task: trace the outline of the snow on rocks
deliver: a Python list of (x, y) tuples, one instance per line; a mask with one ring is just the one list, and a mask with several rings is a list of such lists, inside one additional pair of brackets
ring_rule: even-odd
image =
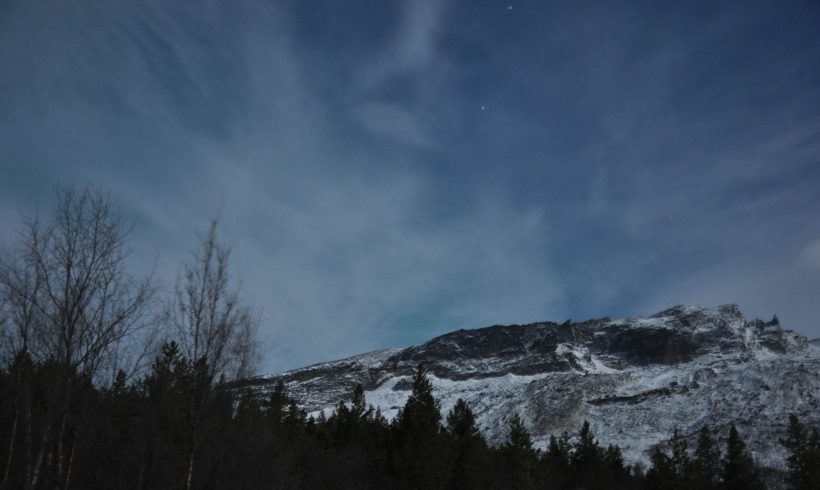
[(365, 387), (367, 402), (379, 408), (386, 418), (394, 418), (409, 396), (413, 371), (420, 362), (426, 366), (444, 414), (462, 397), (476, 414), (478, 425), (492, 444), (501, 443), (506, 436), (506, 423), (515, 412), (521, 416), (533, 436), (536, 447), (545, 447), (550, 435), (577, 431), (586, 419), (602, 445), (619, 444), (627, 461), (647, 461), (652, 447), (668, 439), (676, 425), (693, 446), (699, 429), (706, 423), (720, 438), (726, 435), (729, 425), (734, 422), (761, 464), (782, 468), (785, 453), (777, 441), (784, 433), (788, 414), (794, 413), (809, 426), (820, 426), (820, 344), (783, 329), (775, 317), (771, 322), (746, 321), (736, 305), (714, 307), (678, 306), (648, 317), (591, 320), (579, 323), (542, 323), (460, 330), (407, 349), (385, 349), (349, 358), (249, 380), (243, 383), (263, 392), (282, 379), (290, 392), (311, 414), (325, 409), (326, 416), (339, 401), (349, 399), (357, 382)]

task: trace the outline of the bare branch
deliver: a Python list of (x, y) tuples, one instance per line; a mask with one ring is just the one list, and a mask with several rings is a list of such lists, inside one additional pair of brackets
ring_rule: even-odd
[(182, 264), (178, 276), (173, 302), (167, 309), (169, 319), (185, 356), (192, 360), (204, 359), (208, 364), (212, 380), (222, 375), (228, 380), (251, 375), (257, 369), (261, 359), (260, 348), (257, 335), (261, 317), (252, 306), (244, 305), (239, 297), (239, 288), (232, 288), (229, 270), (231, 248), (219, 241), (216, 232), (218, 221), (214, 220), (206, 233), (200, 236), (200, 246), (192, 252), (192, 259)]

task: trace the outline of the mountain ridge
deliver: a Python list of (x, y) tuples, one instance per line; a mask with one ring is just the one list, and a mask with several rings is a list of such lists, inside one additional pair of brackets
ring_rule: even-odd
[(693, 442), (698, 429), (705, 423), (722, 435), (730, 423), (736, 423), (756, 457), (767, 466), (782, 468), (784, 453), (775, 436), (783, 433), (788, 413), (795, 413), (810, 425), (818, 425), (820, 393), (820, 343), (783, 329), (776, 317), (767, 323), (761, 320), (746, 321), (736, 304), (709, 308), (679, 305), (650, 316), (615, 319), (609, 317), (577, 323), (540, 322), (524, 325), (501, 325), (451, 332), (407, 349), (389, 348), (272, 375), (245, 380), (244, 385), (263, 393), (282, 380), (290, 393), (309, 413), (328, 412), (341, 400), (347, 400), (358, 382), (363, 385), (368, 402), (379, 408), (386, 417), (393, 418), (409, 394), (410, 379), (417, 364), (425, 364), (444, 413), (461, 397), (474, 411), (480, 428), (491, 443), (500, 443), (506, 435), (506, 421), (516, 412), (524, 419), (537, 447), (544, 447), (550, 436), (566, 430), (573, 432), (587, 419), (603, 444), (618, 444), (629, 461), (647, 461), (650, 449), (667, 439), (675, 425)]

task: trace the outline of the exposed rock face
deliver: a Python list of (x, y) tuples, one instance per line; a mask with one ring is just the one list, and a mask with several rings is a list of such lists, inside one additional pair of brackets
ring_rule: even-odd
[(539, 323), (456, 331), (406, 349), (388, 349), (247, 381), (248, 385), (264, 391), (283, 379), (289, 390), (309, 411), (328, 409), (349, 396), (358, 382), (365, 387), (367, 399), (391, 418), (407, 399), (413, 370), (420, 362), (427, 367), (444, 410), (449, 410), (458, 398), (464, 398), (475, 412), (480, 426), (492, 443), (503, 441), (507, 419), (516, 412), (526, 421), (537, 445), (545, 446), (550, 434), (576, 430), (588, 419), (603, 444), (619, 444), (629, 460), (646, 460), (651, 447), (668, 438), (674, 425), (680, 427), (693, 445), (698, 430), (705, 423), (724, 436), (729, 424), (734, 421), (759, 459), (770, 466), (781, 466), (784, 453), (776, 439), (784, 430), (787, 414), (795, 413), (811, 426), (820, 423), (820, 345), (781, 327), (777, 320), (747, 322), (735, 304), (713, 308), (678, 306), (652, 316), (618, 320), (607, 318), (579, 323)]

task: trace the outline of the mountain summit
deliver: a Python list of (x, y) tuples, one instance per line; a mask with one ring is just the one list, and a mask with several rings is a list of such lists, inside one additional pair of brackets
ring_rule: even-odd
[(676, 425), (693, 446), (698, 430), (705, 424), (723, 438), (732, 422), (736, 424), (760, 464), (782, 468), (785, 453), (777, 441), (784, 433), (788, 414), (795, 413), (810, 426), (820, 423), (820, 345), (781, 327), (776, 317), (771, 321), (746, 321), (736, 304), (712, 308), (677, 306), (651, 316), (622, 319), (605, 318), (577, 323), (547, 322), (456, 331), (407, 349), (387, 349), (245, 381), (256, 390), (267, 391), (282, 379), (291, 395), (310, 412), (329, 411), (341, 400), (348, 400), (358, 382), (364, 386), (367, 400), (391, 419), (407, 399), (415, 366), (424, 363), (445, 414), (462, 397), (471, 408), (490, 443), (500, 443), (506, 436), (506, 422), (516, 413), (523, 419), (537, 446), (544, 447), (552, 434), (577, 430), (586, 419), (603, 444), (618, 444), (629, 461), (648, 460), (649, 450), (667, 439)]

